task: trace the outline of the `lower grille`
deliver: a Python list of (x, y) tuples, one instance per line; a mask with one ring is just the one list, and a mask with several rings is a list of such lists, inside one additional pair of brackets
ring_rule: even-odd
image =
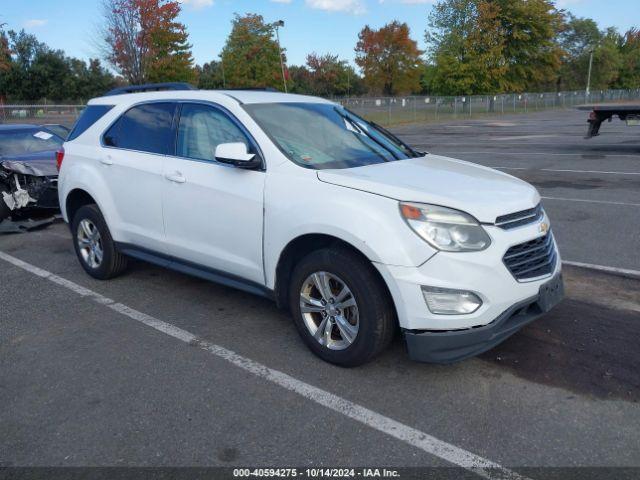
[(508, 249), (503, 258), (503, 262), (512, 274), (518, 280), (526, 280), (551, 274), (555, 269), (557, 258), (557, 254), (554, 245), (552, 232), (550, 232), (546, 235), (535, 239), (512, 247)]

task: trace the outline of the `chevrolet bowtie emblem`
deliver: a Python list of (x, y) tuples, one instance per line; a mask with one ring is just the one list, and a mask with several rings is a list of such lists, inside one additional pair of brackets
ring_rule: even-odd
[(539, 232), (542, 233), (547, 233), (549, 229), (549, 227), (548, 223), (544, 222), (541, 222), (539, 226)]

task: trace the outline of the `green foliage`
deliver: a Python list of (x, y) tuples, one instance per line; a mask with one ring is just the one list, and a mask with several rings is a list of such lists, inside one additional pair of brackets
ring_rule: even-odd
[(430, 28), (425, 35), (429, 48), (430, 57), (437, 69), (433, 87), (436, 92), (446, 94), (479, 94), (510, 91), (524, 91), (555, 83), (562, 52), (556, 41), (562, 22), (562, 16), (554, 7), (550, 0), (440, 0), (435, 6), (429, 18)]
[(621, 61), (619, 76), (616, 82), (616, 87), (627, 89), (640, 88), (640, 30), (632, 28), (623, 36), (619, 47), (620, 51)]
[(253, 14), (247, 14), (243, 16), (236, 14), (232, 24), (232, 30), (221, 53), (221, 59), (224, 65), (225, 77), (227, 87), (237, 88), (244, 87), (273, 87), (283, 90), (283, 86), (279, 48), (275, 38), (275, 26), (265, 22), (261, 15)]
[(219, 89), (224, 87), (224, 74), (221, 62), (211, 61), (210, 63), (206, 63), (201, 66), (197, 66), (196, 69), (198, 77), (198, 89)]
[(430, 24), (431, 30), (426, 32), (426, 39), (429, 44), (431, 58), (436, 67), (433, 75), (431, 88), (439, 93), (448, 95), (465, 94), (483, 94), (504, 90), (506, 86), (507, 63), (504, 58), (505, 45), (501, 27), (498, 8), (489, 2), (473, 0), (449, 0), (438, 3), (430, 16)]
[(62, 50), (53, 50), (43, 43), (38, 41), (36, 37), (23, 31), (9, 31), (5, 37), (11, 54), (8, 58), (6, 67), (0, 77), (0, 96), (6, 96), (9, 101), (34, 101), (46, 99), (53, 101), (71, 100), (76, 101), (85, 100), (100, 95), (115, 85), (115, 78), (101, 66), (99, 60), (90, 59), (89, 64), (79, 59), (67, 57)]

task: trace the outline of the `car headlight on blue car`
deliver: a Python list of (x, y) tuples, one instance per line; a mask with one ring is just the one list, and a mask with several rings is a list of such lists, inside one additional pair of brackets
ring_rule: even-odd
[(400, 212), (404, 219), (413, 231), (435, 248), (443, 251), (458, 252), (480, 251), (488, 248), (491, 243), (491, 239), (477, 220), (468, 214), (457, 210), (439, 206), (424, 204), (400, 202)]

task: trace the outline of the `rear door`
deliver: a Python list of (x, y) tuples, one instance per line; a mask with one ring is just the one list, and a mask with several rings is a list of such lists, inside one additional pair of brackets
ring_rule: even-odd
[(265, 175), (263, 170), (246, 170), (216, 162), (214, 153), (219, 143), (243, 142), (251, 152), (260, 155), (257, 145), (240, 123), (225, 110), (210, 104), (182, 103), (177, 130), (175, 156), (168, 156), (164, 163), (163, 205), (166, 237), (170, 255), (220, 272), (264, 285), (262, 258), (263, 198)]
[(116, 223), (119, 236), (117, 240), (162, 253), (166, 253), (162, 208), (163, 162), (173, 144), (172, 135), (172, 126), (176, 104), (169, 102), (153, 102), (134, 106), (122, 115), (103, 135), (102, 157), (98, 160), (102, 163), (104, 177), (112, 194), (117, 218), (111, 219), (111, 223)]

